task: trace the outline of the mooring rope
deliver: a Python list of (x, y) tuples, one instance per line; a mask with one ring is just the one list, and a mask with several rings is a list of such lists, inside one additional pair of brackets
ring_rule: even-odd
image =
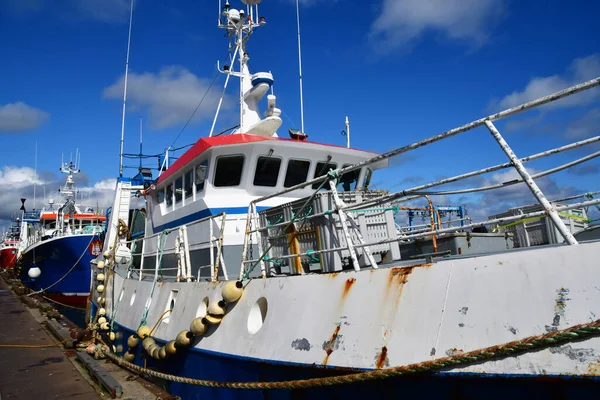
[(413, 364), (349, 374), (338, 376), (275, 382), (225, 382), (196, 379), (172, 375), (141, 367), (127, 361), (110, 351), (108, 346), (103, 346), (104, 354), (110, 359), (119, 365), (136, 372), (146, 374), (169, 381), (215, 388), (242, 389), (299, 389), (338, 385), (387, 379), (411, 374), (435, 371), (450, 367), (455, 367), (504, 357), (541, 349), (593, 336), (600, 335), (600, 319), (590, 323), (576, 325), (572, 327), (503, 344), (488, 347), (469, 352)]

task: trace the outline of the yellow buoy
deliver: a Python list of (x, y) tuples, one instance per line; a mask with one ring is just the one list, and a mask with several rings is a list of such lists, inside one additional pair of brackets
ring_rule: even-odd
[(116, 337), (115, 333), (114, 332), (110, 332), (108, 336), (109, 336), (109, 340), (112, 342), (114, 342), (114, 341)]
[(190, 330), (194, 335), (198, 336), (205, 335), (203, 334), (207, 331), (208, 325), (207, 327), (208, 322), (203, 318), (198, 317), (193, 320), (192, 321), (190, 325)]
[(139, 344), (139, 340), (138, 336), (134, 334), (135, 335), (132, 335), (128, 338), (127, 343), (128, 347), (133, 348), (134, 348)]
[(225, 313), (225, 302), (221, 300), (222, 301), (211, 301), (208, 307), (207, 314), (205, 318), (210, 324), (219, 324)]
[(97, 268), (99, 269), (103, 269), (105, 266), (105, 262), (103, 261), (99, 261), (97, 264)]
[(104, 285), (100, 284), (101, 285), (98, 285), (96, 289), (98, 293), (102, 293), (104, 290)]
[(176, 351), (175, 340), (170, 340), (165, 346), (166, 355), (169, 356), (175, 355), (176, 353)]
[(108, 250), (103, 253), (105, 259), (110, 259), (112, 256), (112, 249), (110, 249)]
[(107, 321), (105, 317), (101, 317), (99, 318), (98, 319), (98, 324), (102, 325), (104, 323)]
[(150, 353), (151, 356), (155, 359), (159, 359), (160, 349), (161, 351), (161, 346), (157, 345), (153, 347)]
[(190, 345), (193, 334), (190, 332), (186, 330), (180, 332), (177, 336), (175, 340), (176, 344), (181, 347), (186, 347)]
[(106, 309), (104, 308), (99, 308), (98, 313), (98, 315), (103, 316), (105, 316), (106, 312)]
[(142, 343), (142, 346), (146, 352), (149, 352), (149, 347), (156, 344), (154, 339), (150, 337), (148, 337), (144, 339)]
[(165, 347), (164, 346), (160, 348), (159, 355), (159, 359), (165, 359), (167, 356)]
[(148, 326), (144, 325), (143, 325), (138, 328), (137, 333), (140, 338), (144, 339), (150, 335), (151, 330)]
[(127, 351), (124, 355), (124, 359), (129, 362), (131, 363), (134, 362), (135, 358), (135, 354), (129, 351)]
[(159, 347), (158, 345), (154, 343), (155, 344), (151, 344), (146, 351), (149, 356), (152, 357), (152, 355), (155, 349), (157, 349)]
[(243, 292), (243, 285), (241, 281), (229, 281), (224, 287), (222, 291), (222, 295), (223, 299), (227, 302), (236, 302), (241, 296)]
[(103, 273), (99, 273), (98, 275), (97, 273), (97, 279), (99, 282), (103, 282), (105, 279), (105, 275)]
[(107, 322), (103, 322), (105, 323), (100, 324), (100, 328), (103, 330), (109, 330), (109, 324)]
[(105, 300), (104, 297), (100, 296), (97, 298), (97, 302), (99, 306), (103, 306), (105, 304)]

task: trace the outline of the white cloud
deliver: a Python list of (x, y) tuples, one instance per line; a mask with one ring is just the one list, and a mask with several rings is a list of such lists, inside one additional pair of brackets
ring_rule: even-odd
[[(600, 76), (600, 54), (593, 54), (586, 57), (575, 59), (563, 75), (555, 75), (544, 77), (536, 77), (532, 78), (523, 90), (514, 92), (504, 97), (497, 103), (496, 108), (503, 109), (507, 109), (564, 89), (591, 79)], [(550, 108), (576, 106), (588, 104), (600, 95), (598, 88), (594, 88), (586, 91), (552, 103), (544, 106)]]
[[(184, 124), (190, 117), (210, 85), (210, 81), (196, 76), (187, 69), (180, 66), (171, 66), (162, 69), (159, 73), (130, 73), (128, 77), (127, 98), (128, 104), (136, 108), (144, 108), (148, 111), (152, 125), (157, 128), (165, 128)], [(196, 123), (213, 116), (220, 94), (218, 90), (211, 90), (206, 96), (192, 121)], [(104, 97), (112, 99), (122, 99), (124, 82), (124, 75), (117, 82), (104, 89)], [(223, 107), (226, 107), (228, 102), (224, 102)]]
[[(56, 206), (62, 202), (62, 198), (57, 190), (65, 185), (65, 174), (58, 175), (54, 172), (40, 172), (36, 175), (35, 171), (29, 167), (5, 166), (0, 168), (0, 226), (5, 225), (14, 216), (18, 216), (21, 205), (20, 198), (26, 198), (25, 206), (28, 211), (34, 208), (41, 208), (45, 200), (54, 199)], [(79, 191), (77, 195), (77, 202), (83, 206), (99, 207), (104, 210), (112, 204), (116, 180), (112, 179), (102, 180), (90, 186), (88, 182), (88, 177), (84, 172), (76, 175), (76, 184)], [(36, 183), (36, 197), (34, 202), (34, 183)]]
[(411, 44), (424, 34), (430, 32), (438, 32), (451, 39), (467, 41), (479, 46), (488, 41), (489, 31), (493, 27), (505, 10), (503, 0), (383, 0), (381, 11), (371, 27), (370, 37), (378, 50), (383, 51), (390, 50)]
[(115, 190), (117, 180), (114, 178), (110, 178), (98, 182), (93, 185), (93, 189), (100, 190)]
[(41, 125), (48, 119), (49, 115), (47, 112), (30, 106), (22, 102), (18, 102), (14, 103), (10, 103), (0, 106), (0, 132), (8, 132), (10, 133), (21, 132), (37, 128)]

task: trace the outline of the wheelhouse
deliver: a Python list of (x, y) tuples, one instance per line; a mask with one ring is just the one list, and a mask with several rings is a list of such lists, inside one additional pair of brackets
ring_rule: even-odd
[[(326, 174), (329, 170), (349, 166), (373, 157), (375, 153), (303, 141), (240, 134), (227, 136), (201, 139), (168, 169), (159, 178), (154, 188), (147, 197), (149, 209), (152, 215), (154, 226), (151, 233), (223, 211), (229, 214), (246, 214), (249, 201), (259, 197), (288, 188)], [(343, 175), (339, 181), (338, 190), (345, 191), (368, 188), (373, 170), (387, 166), (387, 160)], [(272, 200), (273, 205), (311, 195), (320, 186), (324, 189), (328, 189), (328, 183), (317, 183), (310, 187), (294, 191), (290, 197), (282, 196)]]

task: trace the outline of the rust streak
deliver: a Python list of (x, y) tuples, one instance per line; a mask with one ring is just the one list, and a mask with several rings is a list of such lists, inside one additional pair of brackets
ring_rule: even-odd
[(355, 283), (356, 279), (357, 278), (350, 278), (346, 280), (342, 296), (342, 299), (346, 299), (345, 298), (349, 292), (353, 284)]
[(333, 351), (333, 345), (335, 342), (338, 336), (341, 326), (337, 325), (328, 343), (328, 345), (325, 351), (326, 355), (323, 361), (322, 365), (327, 365), (329, 357)]
[(389, 364), (388, 360), (387, 359), (387, 347), (385, 346), (383, 346), (381, 352), (378, 357), (377, 359), (376, 366), (377, 369), (380, 369), (387, 364)]

